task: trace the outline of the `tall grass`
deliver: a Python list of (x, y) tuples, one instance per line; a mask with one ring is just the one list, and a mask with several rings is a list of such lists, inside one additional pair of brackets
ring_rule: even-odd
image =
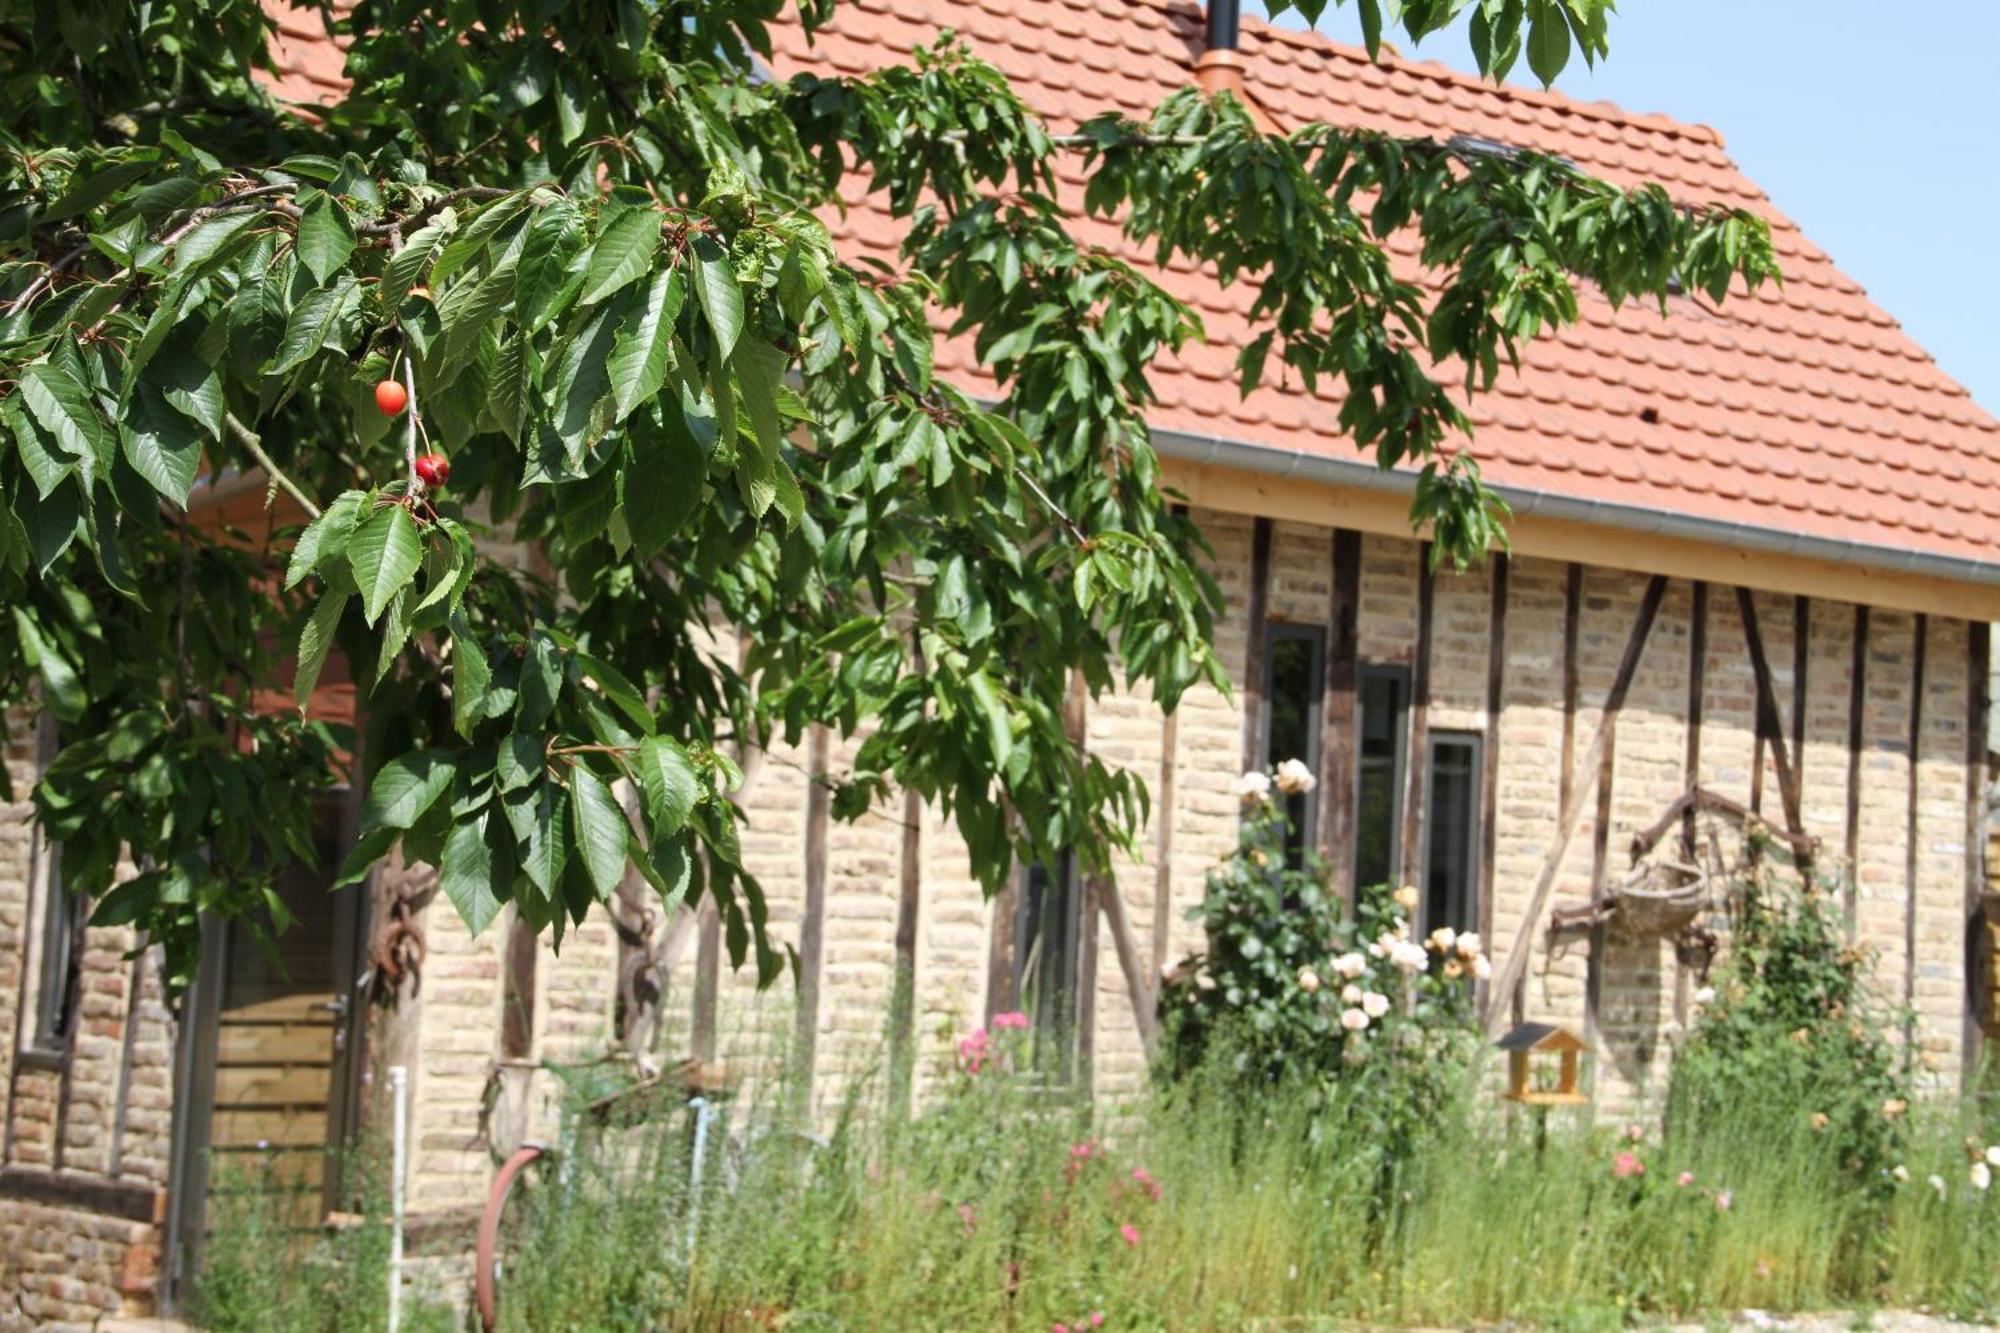
[(1578, 1326), (1726, 1310), (1926, 1305), (1983, 1314), (2000, 1298), (2000, 1198), (1970, 1183), (1966, 1122), (1940, 1107), (1904, 1127), (1902, 1172), (1858, 1181), (1794, 1107), (1751, 1107), (1681, 1139), (1589, 1128), (1555, 1113), (1541, 1138), (1530, 1115), (1468, 1085), (1403, 1158), (1386, 1160), (1363, 1115), (1322, 1089), (1242, 1100), (1225, 1076), (1207, 1076), (1122, 1109), (1108, 1128), (1075, 1102), (989, 1075), (914, 1121), (848, 1115), (825, 1148), (803, 1153), (762, 1110), (745, 1110), (732, 1133), (753, 1143), (736, 1168), (709, 1176), (699, 1238), (689, 1254), (686, 1131), (677, 1121), (633, 1129), (541, 1192), (503, 1299), (508, 1329), (1083, 1329), (1222, 1329), (1311, 1326), (1320, 1321), (1435, 1325), (1507, 1320)]

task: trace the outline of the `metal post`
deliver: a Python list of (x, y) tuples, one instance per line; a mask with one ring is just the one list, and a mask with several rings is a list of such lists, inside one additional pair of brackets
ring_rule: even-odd
[(399, 1333), (404, 1239), (406, 1139), (407, 1123), (407, 1066), (397, 1065), (388, 1070), (392, 1102), (392, 1225), (388, 1263), (388, 1284), (387, 1333)]
[(703, 1169), (710, 1123), (713, 1115), (713, 1106), (705, 1096), (691, 1099), (689, 1105), (696, 1115), (695, 1131), (690, 1174), (690, 1195), (687, 1252), (690, 1263), (693, 1258), (702, 1202)]

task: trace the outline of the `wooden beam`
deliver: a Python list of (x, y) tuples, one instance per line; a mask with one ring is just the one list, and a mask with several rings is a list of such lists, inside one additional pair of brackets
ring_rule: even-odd
[(125, 1133), (129, 1114), (131, 1085), (137, 1032), (148, 957), (148, 941), (142, 933), (133, 952), (125, 1001), (120, 1047), (120, 1056), (111, 1122), (111, 1138), (106, 1170), (108, 1176), (116, 1178), (122, 1174)]
[(902, 823), (895, 946), (896, 974), (891, 1020), (892, 1111), (908, 1111), (914, 1078), (914, 1069), (918, 934), (923, 870), (922, 828), (925, 817), (925, 803), (921, 793), (910, 787), (903, 792)]
[(1157, 1000), (1125, 911), (1125, 905), (1114, 881), (1107, 879), (1101, 883), (1098, 899), (1126, 985), (1126, 990), (1142, 1045), (1149, 1059), (1154, 1053), (1158, 1037)]
[(697, 912), (695, 972), (690, 1030), (690, 1045), (693, 1058), (703, 1063), (714, 1062), (718, 1047), (718, 1019), (721, 959), (720, 915), (712, 892), (705, 892)]
[(1334, 529), (1331, 542), (1330, 593), (1320, 749), (1319, 831), (1320, 853), (1330, 867), (1331, 887), (1336, 900), (1352, 905), (1355, 894), (1355, 823), (1357, 728), (1358, 628), (1362, 551), (1361, 534), (1347, 529)]
[[(1961, 581), (1844, 561), (1766, 551), (1726, 542), (1666, 536), (1531, 514), (1516, 514), (1506, 523), (1512, 555), (1709, 582), (1721, 586), (1745, 585), (1768, 593), (1795, 594), (1969, 620), (2000, 621), (2000, 585)], [(1185, 494), (1190, 503), (1223, 512), (1345, 528), (1402, 539), (1410, 537), (1409, 494), (1341, 486), (1291, 475), (1260, 474), (1233, 467), (1162, 458), (1162, 482)]]
[(1250, 584), (1247, 608), (1246, 645), (1243, 691), (1243, 739), (1241, 773), (1265, 768), (1264, 706), (1265, 677), (1269, 638), (1268, 611), (1269, 583), (1273, 525), (1269, 518), (1258, 517), (1253, 524)]
[(1790, 758), (1781, 721), (1772, 677), (1752, 593), (1740, 585), (1736, 590), (1736, 597), (1756, 681), (1757, 693), (1758, 735), (1768, 743), (1776, 771), (1787, 829), (1794, 833), (1802, 833), (1801, 802), (1797, 771)]
[(1915, 1070), (1915, 1022), (1920, 854), (1920, 778), (1928, 638), (1928, 616), (1918, 613), (1914, 625), (1913, 678), (1910, 687), (1908, 754), (1908, 781), (1905, 836), (1905, 919), (1904, 1036), (1906, 1068)]
[[(1559, 813), (1556, 840), (1547, 853), (1528, 910), (1497, 978), (1494, 996), (1510, 995), (1523, 979), (1533, 942), (1564, 856), (1581, 815), (1583, 801), (1565, 775), (1569, 791)], [(1637, 618), (1604, 706), (1603, 716), (1582, 767), (1585, 772), (1596, 772), (1609, 741), (1611, 726), (1622, 707), (1663, 598), (1667, 582), (1666, 575), (1655, 575), (1649, 582), (1639, 607)], [(1496, 1029), (1501, 1007), (1497, 1002), (1489, 1004), (1486, 1022), (1489, 1033)]]
[(1018, 996), (1015, 981), (1016, 926), (1020, 889), (1018, 873), (1011, 873), (1000, 891), (992, 899), (992, 924), (989, 937), (989, 951), (984, 1021), (989, 1027), (996, 1014), (1018, 1009)]
[(1162, 977), (1168, 967), (1172, 917), (1173, 842), (1177, 789), (1178, 715), (1178, 711), (1165, 715), (1162, 726), (1162, 754), (1158, 796), (1155, 806), (1155, 882), (1153, 903), (1150, 981)]
[(1479, 878), (1477, 927), (1484, 941), (1492, 938), (1497, 855), (1499, 764), (1506, 670), (1507, 626), (1511, 566), (1510, 557), (1504, 551), (1493, 557), (1490, 596), (1488, 662), (1482, 754)]
[(1981, 905), (1986, 885), (1986, 859), (1987, 736), (1990, 720), (1991, 628), (1984, 621), (1968, 624), (1965, 825), (1964, 843), (1965, 999), (1961, 1052), (1961, 1086), (1970, 1093), (1980, 1071), (1984, 1032), (1980, 1019), (1980, 981), (1974, 966), (1979, 956), (1978, 941), (1985, 928)]
[(510, 915), (505, 944), (502, 1001), (501, 1055), (506, 1059), (527, 1059), (532, 1051), (539, 948), (535, 930), (517, 912)]
[[(1411, 697), (1408, 713), (1408, 736), (1401, 860), (1401, 883), (1418, 885), (1422, 894), (1425, 877), (1425, 799), (1428, 775), (1428, 704), (1430, 695), (1435, 585), (1431, 542), (1419, 544), (1418, 600)], [(1423, 901), (1420, 897), (1419, 914), (1423, 912)]]
[(1793, 708), (1791, 734), (1791, 755), (1802, 796), (1805, 759), (1807, 719), (1809, 705), (1811, 599), (1802, 594), (1794, 597)]
[[(1095, 872), (1084, 873), (1079, 865), (1081, 900), (1076, 906), (1075, 1007), (1075, 1030), (1072, 1044), (1077, 1058), (1077, 1084), (1088, 1091), (1094, 1086), (1094, 1050), (1098, 961), (1098, 904), (1106, 895), (1105, 877)], [(1064, 719), (1067, 736), (1079, 763), (1088, 762), (1087, 720), (1089, 700), (1088, 685), (1081, 670), (1071, 670)], [(1265, 544), (1268, 565), (1268, 533)]]
[(1562, 770), (1559, 779), (1559, 808), (1567, 808), (1572, 798), (1575, 778), (1575, 735), (1577, 715), (1580, 705), (1580, 625), (1584, 566), (1572, 563), (1567, 569), (1565, 589), (1564, 653), (1562, 667), (1563, 712), (1561, 744)]
[[(1701, 745), (1705, 698), (1705, 669), (1707, 649), (1708, 584), (1696, 580), (1692, 589), (1686, 734), (1684, 753), (1684, 792), (1698, 790), (1701, 779)], [(1691, 802), (1682, 818), (1681, 847), (1683, 858), (1692, 863), (1696, 853), (1696, 810)]]
[(162, 1218), (165, 1192), (151, 1182), (125, 1182), (11, 1164), (0, 1169), (0, 1198), (62, 1209), (77, 1210), (139, 1223), (158, 1223)]
[(1856, 604), (1854, 614), (1850, 685), (1844, 855), (1847, 869), (1843, 905), (1850, 933), (1856, 928), (1858, 913), (1858, 859), (1860, 830), (1862, 757), (1865, 749), (1866, 690), (1871, 614), (1868, 605)]
[(816, 1071), (816, 1052), (820, 1010), (820, 985), (823, 972), (831, 794), (828, 775), (830, 760), (830, 733), (824, 725), (811, 726), (807, 742), (806, 824), (803, 851), (804, 893), (797, 958), (798, 986), (793, 1058), (794, 1096), (799, 1109), (808, 1105)]
[[(1591, 848), (1590, 901), (1600, 900), (1606, 884), (1616, 756), (1618, 712), (1607, 709), (1600, 723), (1596, 770), (1592, 782), (1595, 794)], [(1589, 934), (1586, 980), (1584, 1027), (1586, 1041), (1594, 1051), (1600, 1047), (1602, 996), (1608, 947), (1608, 932), (1604, 920), (1594, 914)], [(1592, 1098), (1596, 1097), (1595, 1059), (1590, 1066)]]

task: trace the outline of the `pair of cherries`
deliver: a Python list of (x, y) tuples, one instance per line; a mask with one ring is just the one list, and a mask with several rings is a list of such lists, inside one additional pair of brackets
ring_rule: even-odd
[[(401, 382), (393, 379), (384, 379), (377, 384), (374, 391), (376, 406), (384, 415), (393, 417), (402, 413), (408, 404), (407, 390)], [(414, 463), (414, 470), (419, 480), (427, 487), (441, 487), (449, 480), (450, 462), (443, 454), (428, 453), (418, 457)]]

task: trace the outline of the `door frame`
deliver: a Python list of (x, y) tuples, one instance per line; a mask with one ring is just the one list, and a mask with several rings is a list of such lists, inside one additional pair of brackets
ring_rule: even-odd
[[(195, 981), (180, 1000), (173, 1072), (173, 1106), (164, 1243), (157, 1301), (163, 1314), (177, 1311), (201, 1269), (207, 1217), (221, 1007), (226, 990), (230, 922), (205, 914), (200, 921), (200, 954)], [(368, 979), (363, 969), (369, 897), (367, 881), (335, 889), (334, 934), (331, 945), (335, 978), (345, 979), (344, 990), (337, 990), (331, 1075), (327, 1104), (327, 1165), (322, 1184), (322, 1212), (331, 1210), (337, 1200), (339, 1152), (350, 1142), (358, 1126), (364, 1000)], [(334, 863), (325, 868), (330, 880), (355, 840), (360, 804), (358, 789), (342, 787), (331, 793), (329, 813), (335, 816)]]

